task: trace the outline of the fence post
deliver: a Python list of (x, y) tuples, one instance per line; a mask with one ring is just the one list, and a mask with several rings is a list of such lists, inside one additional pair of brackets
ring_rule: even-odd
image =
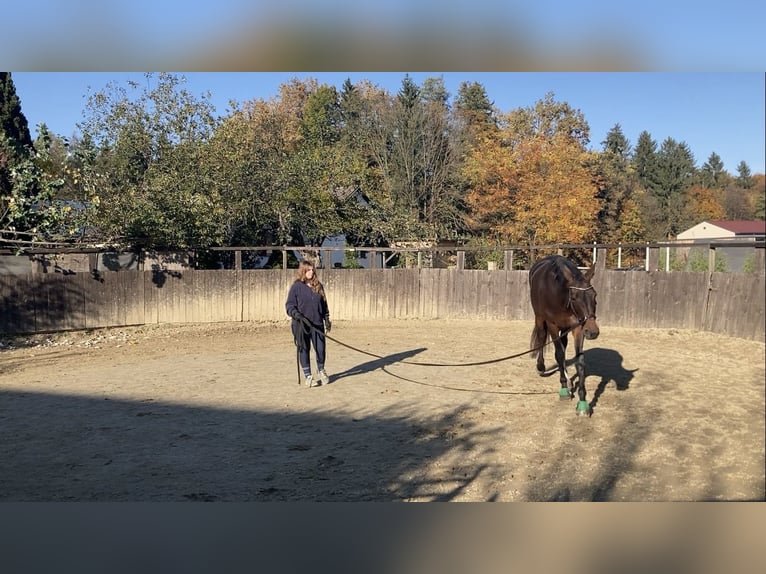
[(505, 250), (504, 253), (504, 269), (507, 270), (512, 270), (513, 268), (513, 250)]
[(647, 248), (646, 270), (649, 271), (654, 271), (658, 270), (659, 264), (659, 247), (654, 247), (650, 248), (647, 244)]
[(465, 251), (458, 251), (457, 254), (457, 270), (464, 270), (465, 266)]
[(606, 266), (607, 252), (606, 248), (598, 248), (596, 251), (596, 259), (595, 264), (597, 270), (605, 270)]
[(287, 259), (288, 259), (287, 255), (287, 249), (285, 245), (282, 251), (282, 268), (283, 270), (287, 270), (288, 266)]
[(764, 248), (755, 248), (754, 272), (758, 274), (763, 274), (765, 269), (766, 249)]
[(234, 269), (237, 270), (241, 270), (242, 268), (242, 251), (237, 249), (234, 253)]
[(708, 272), (713, 272), (715, 269), (715, 262), (716, 256), (715, 249), (716, 249), (713, 245), (709, 245), (708, 254)]

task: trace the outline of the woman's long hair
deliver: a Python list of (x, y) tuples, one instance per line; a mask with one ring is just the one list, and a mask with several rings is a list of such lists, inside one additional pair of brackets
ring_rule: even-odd
[[(316, 293), (320, 294), (325, 299), (325, 295), (323, 287), (317, 276), (316, 269), (313, 263), (307, 260), (303, 260), (299, 264), (296, 277), (296, 281), (302, 282), (306, 284)], [(315, 270), (312, 278), (308, 279), (306, 275), (309, 269)]]

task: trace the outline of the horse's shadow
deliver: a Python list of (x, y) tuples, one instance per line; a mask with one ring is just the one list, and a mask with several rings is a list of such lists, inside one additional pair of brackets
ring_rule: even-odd
[(360, 364), (350, 368), (342, 372), (334, 374), (329, 377), (331, 384), (340, 379), (370, 372), (379, 369), (383, 369), (388, 366), (412, 357), (426, 350), (426, 348), (418, 348), (393, 354)]
[(602, 348), (587, 349), (583, 352), (585, 360), (586, 370), (586, 377), (600, 377), (600, 380), (594, 392), (593, 397), (590, 403), (591, 408), (595, 407), (602, 393), (610, 382), (614, 382), (615, 386), (618, 391), (624, 391), (628, 389), (635, 373), (638, 369), (627, 370), (622, 366), (623, 358), (621, 354), (615, 350)]

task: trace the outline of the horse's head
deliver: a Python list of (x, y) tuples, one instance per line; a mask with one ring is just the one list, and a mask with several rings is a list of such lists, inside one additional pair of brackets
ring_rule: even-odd
[(596, 319), (597, 294), (591, 282), (595, 270), (592, 264), (589, 269), (584, 274), (582, 280), (573, 282), (569, 287), (569, 306), (576, 315), (583, 327), (583, 331), (586, 338), (590, 340), (598, 338), (599, 333), (599, 329)]

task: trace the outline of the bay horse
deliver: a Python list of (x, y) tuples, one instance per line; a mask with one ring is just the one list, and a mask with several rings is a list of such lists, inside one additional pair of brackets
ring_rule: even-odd
[[(577, 388), (579, 399), (576, 409), (578, 415), (591, 415), (591, 407), (586, 401), (585, 376), (585, 361), (583, 353), (584, 338), (591, 340), (598, 338), (599, 330), (596, 320), (596, 292), (591, 283), (595, 270), (592, 264), (584, 274), (573, 262), (560, 255), (551, 255), (536, 261), (529, 270), (530, 297), (535, 319), (530, 345), (532, 355), (537, 357), (537, 372), (542, 376), (545, 372), (544, 349), (548, 341), (552, 339), (555, 349), (555, 358), (560, 376), (561, 387), (559, 393), (561, 399), (572, 399)], [(576, 375), (569, 381), (565, 361), (568, 336), (571, 331), (574, 341)]]

